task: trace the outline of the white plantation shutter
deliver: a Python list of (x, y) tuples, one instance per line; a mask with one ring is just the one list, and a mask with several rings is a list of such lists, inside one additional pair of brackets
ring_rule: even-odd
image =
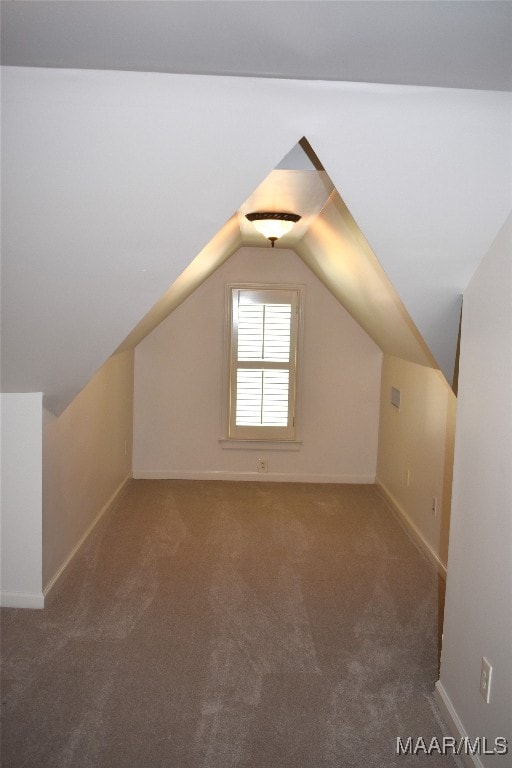
[(263, 369), (249, 370), (237, 369), (236, 415), (235, 426), (271, 426), (288, 427), (289, 376), (289, 372), (285, 370), (270, 371)]
[(248, 439), (294, 439), (295, 377), (298, 312), (298, 290), (271, 289), (257, 290), (233, 288), (231, 294), (232, 310), (231, 366), (230, 419), (230, 436)]

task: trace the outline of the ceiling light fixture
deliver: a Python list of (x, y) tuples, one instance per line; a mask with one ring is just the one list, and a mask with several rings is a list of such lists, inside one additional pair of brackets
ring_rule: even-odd
[(258, 231), (271, 241), (273, 248), (276, 240), (290, 231), (294, 224), (300, 220), (300, 216), (292, 213), (274, 212), (255, 212), (246, 214), (246, 218), (251, 222)]

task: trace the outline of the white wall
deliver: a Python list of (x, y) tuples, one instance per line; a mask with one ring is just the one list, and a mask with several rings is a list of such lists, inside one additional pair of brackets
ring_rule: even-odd
[[(441, 702), (459, 717), (457, 725), (471, 736), (507, 737), (512, 752), (512, 377), (512, 216), (510, 216), (491, 249), (480, 265), (464, 295), (452, 509), (445, 619), (440, 681), (437, 688)], [(481, 656), (487, 657), (493, 667), (491, 701), (487, 705), (479, 693)], [(503, 757), (481, 757), (482, 764), (492, 766), (511, 766), (511, 754)]]
[[(343, 482), (373, 482), (376, 468), (381, 352), (293, 251), (265, 248), (241, 248), (137, 347), (135, 358), (134, 477), (213, 477), (267, 480), (305, 480)], [(304, 441), (299, 451), (225, 449), (218, 440), (223, 436), (222, 407), (223, 402), (225, 285), (230, 282), (305, 283), (305, 327), (299, 419), (299, 438)], [(257, 474), (257, 457), (264, 455), (268, 460), (268, 474)]]
[(1, 468), (2, 472), (1, 505), (1, 606), (37, 608), (43, 607), (42, 578), (42, 528), (41, 524), (42, 502), (42, 461), (41, 457), (42, 437), (42, 393), (13, 393), (1, 395)]
[(95, 523), (120, 491), (131, 474), (133, 391), (133, 350), (111, 357), (61, 415), (57, 418), (46, 411), (43, 435), (43, 584), (46, 592), (51, 588), (60, 574)]
[[(456, 398), (441, 372), (386, 355), (383, 360), (377, 480), (385, 494), (442, 573), (446, 571), (448, 547), (456, 405)], [(391, 387), (399, 388), (401, 395), (400, 410), (391, 405)], [(432, 512), (433, 496), (437, 499), (437, 515)]]

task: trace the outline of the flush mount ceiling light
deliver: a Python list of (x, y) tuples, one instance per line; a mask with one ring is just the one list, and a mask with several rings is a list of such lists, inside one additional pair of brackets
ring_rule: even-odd
[(258, 231), (271, 241), (273, 248), (276, 240), (290, 231), (294, 223), (298, 222), (301, 218), (298, 214), (278, 212), (254, 212), (245, 215), (247, 219), (252, 222), (257, 231)]

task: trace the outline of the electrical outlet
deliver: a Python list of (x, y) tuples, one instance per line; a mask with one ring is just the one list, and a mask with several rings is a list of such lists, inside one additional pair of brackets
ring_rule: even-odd
[(266, 458), (258, 458), (258, 472), (261, 473), (266, 473), (268, 470), (268, 462)]
[(435, 495), (434, 497), (433, 495), (432, 500), (431, 510), (434, 517), (437, 517), (438, 509), (438, 499)]
[(492, 671), (492, 667), (489, 662), (485, 657), (482, 657), (481, 665), (480, 684), (480, 692), (487, 704), (490, 700), (491, 685)]

